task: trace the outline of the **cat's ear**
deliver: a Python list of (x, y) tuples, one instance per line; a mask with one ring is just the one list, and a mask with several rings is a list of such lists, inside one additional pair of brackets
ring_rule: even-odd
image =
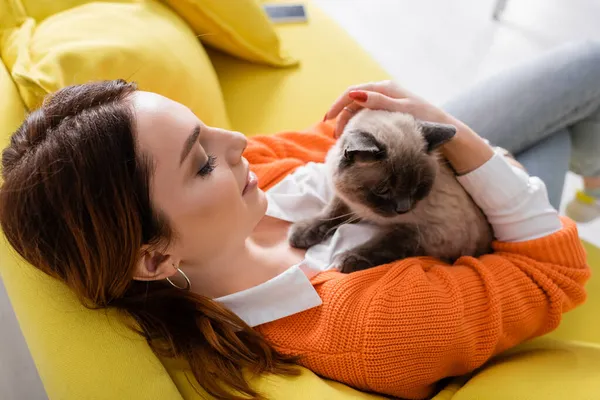
[(419, 121), (419, 124), (421, 127), (423, 135), (428, 145), (427, 151), (430, 152), (434, 150), (454, 137), (457, 131), (456, 127), (452, 125), (446, 124), (436, 123), (424, 121)]
[(351, 131), (346, 134), (344, 138), (343, 154), (346, 159), (350, 161), (370, 162), (384, 158), (386, 149), (384, 145), (377, 141), (373, 135), (367, 132), (355, 131)]

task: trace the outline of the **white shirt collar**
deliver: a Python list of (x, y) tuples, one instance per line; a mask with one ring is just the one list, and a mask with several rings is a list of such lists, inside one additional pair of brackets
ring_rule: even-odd
[(316, 272), (309, 270), (299, 264), (293, 266), (270, 280), (251, 288), (216, 299), (219, 302), (227, 307), (252, 327), (286, 317), (323, 304), (321, 299), (309, 280), (309, 276), (317, 274)]

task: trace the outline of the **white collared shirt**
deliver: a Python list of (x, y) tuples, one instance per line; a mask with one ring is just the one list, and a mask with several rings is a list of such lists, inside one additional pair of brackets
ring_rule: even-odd
[[(497, 154), (476, 170), (457, 179), (487, 216), (497, 240), (508, 242), (526, 241), (548, 235), (561, 229), (561, 223), (556, 210), (550, 205), (545, 187), (542, 181), (507, 163), (501, 155)], [(235, 313), (252, 327), (292, 315), (320, 305), (322, 301), (310, 282), (311, 278), (320, 272), (335, 268), (338, 255), (369, 240), (377, 230), (373, 226), (363, 223), (345, 224), (338, 228), (332, 237), (308, 249), (302, 262), (289, 268), (281, 274), (257, 286), (216, 299)], [(318, 163), (308, 163), (289, 175), (267, 192), (268, 206), (266, 215), (293, 223), (318, 215), (334, 196), (324, 164)]]

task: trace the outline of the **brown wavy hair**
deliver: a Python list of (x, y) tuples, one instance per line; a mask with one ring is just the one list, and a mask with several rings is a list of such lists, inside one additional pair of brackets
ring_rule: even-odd
[(132, 280), (142, 245), (161, 246), (171, 239), (172, 233), (167, 220), (152, 205), (149, 188), (153, 161), (138, 152), (134, 130), (134, 114), (129, 98), (136, 90), (135, 85), (119, 79), (67, 87), (47, 97), (41, 107), (30, 114), (11, 138), (9, 146), (3, 151), (2, 162), (4, 183), (0, 190), (0, 223), (9, 242), (24, 259), (47, 274), (66, 283), (88, 308), (117, 308), (133, 317), (136, 327), (157, 355), (186, 359), (198, 384), (209, 394), (219, 399), (260, 398), (244, 378), (243, 369), (258, 373), (297, 374), (292, 359), (278, 353), (257, 333), (232, 312), (206, 297), (177, 289), (163, 281), (143, 282)]

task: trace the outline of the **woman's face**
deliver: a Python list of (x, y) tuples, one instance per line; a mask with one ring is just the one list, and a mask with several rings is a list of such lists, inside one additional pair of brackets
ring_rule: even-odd
[(242, 134), (205, 126), (186, 106), (153, 93), (137, 91), (132, 98), (135, 116), (135, 128), (138, 144), (142, 153), (151, 157), (154, 169), (151, 175), (150, 187), (153, 206), (165, 216), (175, 234), (168, 250), (174, 264), (185, 266), (197, 266), (208, 265), (244, 246), (246, 239), (265, 213), (267, 204), (264, 193), (257, 188), (255, 177), (249, 173), (249, 163), (242, 155), (248, 141)]

